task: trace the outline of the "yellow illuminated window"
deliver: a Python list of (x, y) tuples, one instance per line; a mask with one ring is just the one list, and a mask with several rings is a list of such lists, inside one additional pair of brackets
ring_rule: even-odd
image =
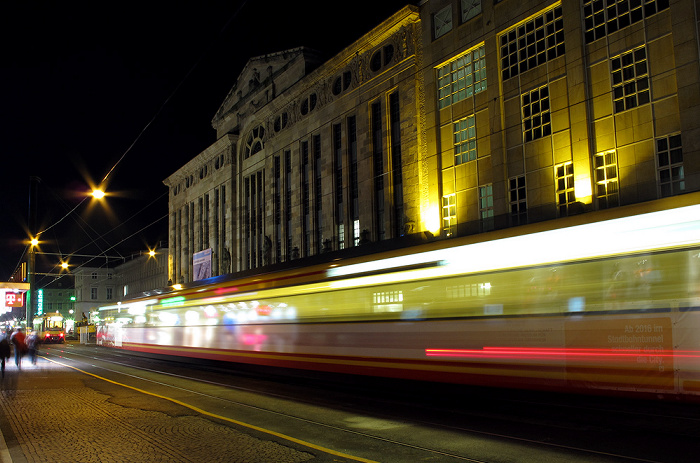
[(440, 109), (444, 108), (487, 89), (485, 53), (485, 46), (482, 44), (437, 69), (438, 89), (438, 104)]
[(509, 179), (510, 207), (511, 222), (513, 226), (521, 225), (527, 223), (527, 207), (526, 194), (525, 175), (520, 176)]
[(569, 206), (575, 202), (574, 181), (574, 171), (572, 162), (568, 162), (555, 166), (556, 188), (556, 197), (560, 217), (568, 215)]
[(595, 167), (596, 195), (598, 200), (598, 204), (601, 209), (618, 206), (619, 202), (618, 171), (615, 151), (611, 150), (603, 153), (596, 154), (595, 159)]
[(615, 112), (619, 112), (639, 106), (650, 102), (650, 95), (648, 71), (645, 48), (642, 47), (611, 59), (613, 96)]
[(522, 95), (523, 134), (524, 142), (527, 142), (547, 136), (551, 135), (551, 128), (550, 107), (548, 86), (544, 86)]
[(449, 195), (443, 196), (442, 213), (442, 228), (446, 236), (453, 236), (456, 232), (457, 219), (456, 214), (456, 194), (451, 194)]
[(605, 3), (597, 0), (584, 0), (583, 4), (585, 31), (585, 39), (588, 44), (605, 36), (639, 21), (669, 7), (669, 0), (646, 0), (642, 2), (638, 0), (630, 2), (629, 0), (609, 0)]
[(477, 159), (475, 118), (473, 115), (453, 123), (453, 129), (455, 164), (456, 165)]
[(564, 54), (565, 50), (564, 42), (563, 18), (561, 5), (552, 9), (517, 26), (500, 36), (501, 67), (503, 80), (508, 79)]
[(657, 169), (660, 189), (662, 197), (678, 194), (685, 190), (684, 171), (681, 139), (681, 135), (678, 134), (656, 139), (657, 155)]
[(479, 210), (480, 214), (482, 231), (486, 231), (493, 230), (494, 226), (494, 216), (493, 193), (493, 189), (492, 184), (489, 184), (479, 187)]

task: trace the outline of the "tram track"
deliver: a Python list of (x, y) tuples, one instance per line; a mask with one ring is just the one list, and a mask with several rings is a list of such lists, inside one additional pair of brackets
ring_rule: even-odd
[[(411, 425), (434, 430), (452, 436), (467, 436), (545, 450), (555, 454), (566, 453), (569, 461), (623, 461), (648, 462), (683, 461), (643, 456), (631, 451), (611, 452), (597, 447), (581, 445), (550, 435), (536, 439), (537, 432), (512, 431), (519, 426), (527, 426), (556, 429), (558, 433), (605, 433), (610, 424), (602, 425), (585, 421), (571, 424), (564, 422), (556, 423), (557, 409), (592, 416), (612, 411), (605, 408), (587, 408), (582, 405), (542, 403), (530, 398), (503, 398), (497, 410), (487, 410), (488, 406), (470, 410), (449, 409), (445, 404), (407, 402), (410, 398), (393, 396), (371, 395), (356, 390), (354, 396), (344, 389), (323, 397), (308, 391), (309, 385), (285, 384), (282, 393), (279, 387), (271, 386), (268, 379), (255, 378), (242, 380), (240, 376), (232, 376), (229, 370), (213, 371), (196, 366), (170, 363), (166, 369), (163, 362), (132, 355), (126, 356), (100, 348), (99, 355), (91, 349), (64, 349), (60, 356), (115, 374), (129, 376), (134, 380), (150, 382), (161, 387), (171, 388), (181, 394), (189, 394), (225, 403), (224, 407), (248, 408), (258, 413), (266, 413), (279, 419), (290, 420), (334, 432), (347, 434), (393, 446), (399, 446), (432, 455), (433, 461), (462, 461), (491, 463), (509, 460), (491, 456), (475, 455), (475, 451), (465, 453), (446, 450), (436, 445), (421, 445), (408, 439), (396, 439), (394, 434), (375, 430), (367, 432), (284, 411), (202, 392), (191, 387), (182, 387), (172, 383), (179, 381), (191, 381), (211, 387), (224, 388), (246, 394), (262, 394), (266, 397), (288, 402), (304, 401), (313, 406), (327, 406), (346, 412), (371, 416), (379, 423), (398, 423), (410, 421)], [(507, 416), (507, 409), (524, 408), (546, 408), (552, 416), (534, 417), (527, 422), (517, 422), (519, 411), (512, 416)], [(658, 419), (662, 415), (623, 410), (614, 412), (621, 416), (635, 416), (643, 419)], [(103, 364), (144, 371), (144, 375), (129, 374)], [(157, 381), (147, 375), (162, 375), (172, 378), (173, 382)], [(691, 417), (682, 417), (690, 423), (689, 428), (697, 428), (700, 421)], [(662, 418), (669, 421), (678, 417), (669, 415)], [(190, 371), (190, 375), (179, 373), (183, 369)]]

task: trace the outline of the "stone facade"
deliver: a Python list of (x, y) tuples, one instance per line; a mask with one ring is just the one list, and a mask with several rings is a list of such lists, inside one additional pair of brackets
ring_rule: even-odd
[(211, 247), (213, 275), (245, 270), (358, 246), (363, 240), (377, 242), (430, 232), (435, 237), (460, 236), (700, 190), (700, 165), (696, 140), (700, 135), (700, 72), (697, 28), (692, 0), (659, 0), (604, 9), (595, 1), (430, 0), (407, 6), (328, 61), (320, 63), (316, 54), (302, 47), (250, 59), (212, 121), (218, 141), (164, 181), (170, 190), (170, 277), (174, 283), (192, 281), (192, 254)]

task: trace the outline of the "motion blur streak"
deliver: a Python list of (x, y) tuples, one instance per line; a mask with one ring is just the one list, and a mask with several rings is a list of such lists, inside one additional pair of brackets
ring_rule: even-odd
[(485, 347), (481, 349), (425, 349), (426, 357), (478, 358), (507, 359), (534, 359), (539, 360), (548, 359), (559, 360), (564, 359), (568, 360), (606, 358), (611, 359), (625, 359), (636, 362), (640, 356), (646, 356), (670, 358), (683, 358), (700, 359), (700, 351), (686, 351), (639, 349), (626, 349), (544, 348), (518, 347)]
[(663, 394), (681, 397), (700, 396), (700, 192), (659, 200), (469, 236), (431, 241), (422, 245), (294, 268), (292, 261), (286, 269), (251, 275), (226, 275), (192, 283), (176, 291), (164, 290), (155, 297), (145, 295), (99, 309), (102, 320), (98, 335), (99, 344), (141, 352), (340, 373), (523, 388)]

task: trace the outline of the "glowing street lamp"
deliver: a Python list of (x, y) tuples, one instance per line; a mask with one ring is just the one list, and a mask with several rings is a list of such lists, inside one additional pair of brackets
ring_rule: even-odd
[(105, 192), (98, 188), (97, 188), (92, 191), (92, 196), (96, 199), (100, 199), (104, 198), (105, 194)]

